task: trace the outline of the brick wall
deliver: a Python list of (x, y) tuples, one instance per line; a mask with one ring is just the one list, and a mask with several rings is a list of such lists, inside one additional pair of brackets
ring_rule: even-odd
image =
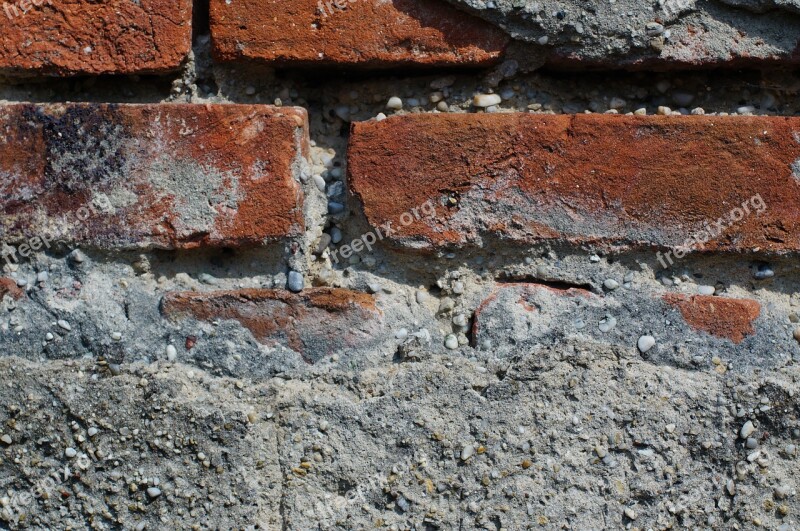
[[(522, 529), (529, 524), (584, 529), (603, 513), (607, 526), (753, 525), (756, 520), (773, 529), (788, 523), (781, 493), (768, 511), (757, 501), (783, 486), (793, 465), (787, 449), (798, 434), (797, 377), (784, 375), (800, 352), (796, 260), (800, 247), (800, 30), (797, 2), (626, 2), (597, 5), (457, 0), (211, 0), (207, 8), (187, 1), (14, 0), (0, 11), (0, 241), (3, 245), (0, 284), (0, 348), (33, 364), (21, 393), (46, 391), (48, 363), (90, 364), (94, 379), (162, 386), (124, 403), (133, 419), (141, 400), (187, 392), (226, 401), (232, 411), (249, 400), (269, 409), (246, 415), (243, 425), (284, 408), (277, 432), (259, 433), (275, 460), (242, 434), (242, 457), (230, 457), (227, 442), (201, 473), (188, 473), (211, 499), (214, 470), (238, 493), (200, 517), (176, 498), (191, 489), (172, 476), (162, 490), (145, 476), (128, 485), (81, 507), (77, 480), (60, 492), (62, 509), (47, 501), (26, 509), (32, 525), (60, 527), (59, 509), (75, 529), (88, 524), (130, 528), (237, 527), (259, 522), (267, 529), (310, 529), (313, 521), (349, 530), (364, 524), (403, 530), (431, 524), (487, 529)], [(496, 417), (511, 437), (548, 407), (532, 394), (518, 413), (504, 380), (519, 365), (524, 385), (537, 375), (540, 354), (571, 390), (579, 378), (595, 381), (593, 402), (603, 381), (581, 357), (586, 352), (643, 368), (639, 378), (703, 374), (663, 400), (694, 400), (704, 387), (728, 394), (727, 373), (771, 382), (770, 406), (784, 409), (780, 422), (765, 413), (733, 413), (703, 428), (716, 484), (729, 493), (702, 519), (666, 509), (667, 486), (616, 487), (618, 494), (544, 508), (505, 489), (537, 491), (537, 473), (554, 490), (561, 480), (550, 459), (581, 441), (561, 439), (562, 448), (541, 458), (521, 436), (511, 444), (525, 455), (517, 459), (475, 419)], [(425, 420), (444, 423), (421, 439), (439, 464), (378, 504), (342, 502), (352, 475), (368, 482), (370, 450), (388, 459)], [(780, 443), (784, 458), (772, 479), (744, 479), (741, 470), (762, 458), (737, 427), (748, 419)], [(61, 459), (66, 442), (92, 455), (91, 478), (111, 482), (100, 463), (123, 451), (118, 440), (94, 444), (73, 427), (54, 444)], [(413, 425), (401, 406), (387, 421), (364, 421), (365, 401), (391, 396), (422, 400)], [(299, 439), (307, 410), (319, 412), (320, 396), (336, 396), (316, 435), (336, 433), (337, 441), (304, 448)], [(204, 389), (186, 371), (220, 382), (248, 379), (264, 387), (244, 400), (240, 391)], [(625, 422), (626, 435), (639, 452), (662, 444)], [(402, 388), (372, 389), (371, 378), (397, 370), (406, 380)], [(280, 500), (266, 487), (233, 479), (232, 468), (280, 484)], [(471, 406), (447, 402), (465, 389), (490, 408), (470, 417)], [(151, 443), (139, 453), (153, 474), (168, 475)], [(86, 389), (67, 368), (69, 391), (49, 389), (55, 403)], [(506, 510), (470, 500), (475, 491), (509, 497)], [(658, 467), (672, 482), (682, 456), (663, 442), (671, 457)], [(736, 499), (727, 478), (736, 474), (756, 500)], [(23, 422), (6, 445), (11, 460), (16, 442), (36, 439)], [(579, 459), (607, 464), (604, 441)], [(24, 528), (12, 499), (2, 516), (7, 524)], [(470, 428), (473, 446), (436, 409)], [(424, 497), (455, 501), (437, 513), (425, 505)], [(470, 384), (451, 373), (453, 363), (469, 364)], [(90, 412), (69, 413), (80, 425), (98, 424)], [(602, 476), (573, 474), (588, 490)], [(350, 457), (335, 465), (330, 445)], [(587, 502), (585, 519), (568, 507)], [(689, 468), (704, 471), (698, 449)], [(678, 404), (664, 418), (690, 414)], [(721, 443), (714, 430), (734, 433)], [(111, 428), (114, 414), (98, 413)]]

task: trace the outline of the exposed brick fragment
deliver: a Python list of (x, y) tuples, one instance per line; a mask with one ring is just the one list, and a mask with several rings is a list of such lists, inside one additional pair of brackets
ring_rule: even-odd
[(223, 61), (246, 59), (295, 65), (304, 64), (356, 65), (367, 67), (461, 65), (486, 65), (498, 60), (508, 42), (508, 36), (490, 24), (456, 9), (441, 0), (344, 1), (340, 0), (234, 0), (211, 0), (210, 10), (213, 51), (216, 58)]
[(204, 293), (196, 292), (180, 292), (167, 294), (162, 301), (162, 314), (174, 320), (190, 317), (203, 321), (220, 320), (235, 320), (250, 331), (258, 342), (270, 345), (282, 344), (298, 352), (309, 362), (315, 362), (332, 353), (374, 340), (382, 314), (376, 306), (374, 297), (364, 293), (334, 288), (313, 288), (297, 294), (282, 290), (250, 289)]
[(95, 1), (91, 0), (5, 0), (0, 11), (0, 74), (13, 75), (55, 75), (160, 73), (178, 70), (191, 48), (192, 0)]
[(308, 144), (305, 110), (244, 105), (37, 105), (23, 104), (0, 106), (0, 212), (0, 240), (9, 243), (31, 242), (35, 238), (56, 241), (108, 249), (160, 248), (169, 249), (209, 246), (256, 245), (303, 233), (302, 194), (296, 175)]
[[(488, 245), (497, 240), (526, 244), (548, 240), (618, 249), (686, 246), (688, 237), (720, 229), (716, 221), (725, 220), (720, 232), (701, 245), (690, 242), (689, 250), (728, 251), (797, 252), (800, 248), (800, 185), (793, 169), (800, 157), (800, 117), (633, 116), (593, 115), (563, 116), (520, 114), (409, 115), (353, 124), (347, 159), (351, 190), (360, 198), (368, 221), (376, 228), (391, 223), (394, 232), (386, 234), (395, 244), (430, 249), (452, 246)], [(435, 216), (408, 216), (431, 200), (436, 206)]]
[[(500, 352), (533, 338), (543, 338), (553, 333), (565, 321), (571, 320), (587, 306), (596, 306), (600, 300), (588, 290), (578, 288), (558, 289), (543, 284), (527, 283), (516, 283), (512, 284), (501, 284), (476, 308), (472, 329), (472, 340), (473, 346)], [(500, 341), (508, 343), (502, 345)]]
[(13, 299), (18, 300), (24, 297), (24, 291), (18, 287), (16, 282), (13, 279), (5, 277), (0, 277), (0, 302), (7, 295), (11, 296)]
[(745, 337), (754, 333), (753, 321), (760, 315), (760, 305), (757, 301), (746, 299), (739, 299), (700, 295), (692, 296), (677, 294), (667, 294), (664, 298), (666, 302), (678, 309), (686, 322), (694, 329), (704, 331), (715, 336), (729, 339), (737, 344), (743, 341)]

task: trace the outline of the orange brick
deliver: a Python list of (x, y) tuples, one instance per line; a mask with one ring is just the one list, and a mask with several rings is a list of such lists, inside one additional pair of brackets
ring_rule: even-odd
[(162, 302), (162, 312), (166, 317), (177, 321), (191, 317), (202, 321), (221, 320), (234, 320), (249, 330), (258, 341), (269, 345), (282, 344), (301, 354), (306, 361), (314, 362), (337, 351), (355, 347), (361, 343), (373, 341), (382, 314), (376, 307), (374, 297), (368, 294), (335, 288), (312, 288), (297, 294), (282, 290), (250, 289), (204, 293), (194, 292), (167, 293)]
[(299, 234), (303, 231), (302, 194), (296, 173), (307, 146), (306, 115), (304, 109), (241, 105), (35, 105), (0, 106), (0, 134), (4, 147), (0, 152), (0, 175), (4, 175), (0, 200), (0, 240), (9, 243), (31, 243), (36, 238), (107, 249), (182, 248), (256, 245)]
[[(522, 244), (556, 241), (615, 249), (685, 247), (689, 236), (720, 227), (714, 224), (723, 217), (726, 226), (702, 245), (688, 246), (688, 250), (788, 252), (800, 251), (800, 174), (800, 118), (774, 117), (650, 116), (493, 114), (425, 115), (405, 116), (353, 124), (348, 155), (349, 184), (363, 205), (367, 220), (376, 228), (391, 223), (389, 239), (397, 245), (431, 249), (446, 247), (490, 245), (498, 241)], [(429, 202), (435, 206), (435, 215), (407, 216)]]
[(213, 51), (217, 60), (226, 61), (247, 59), (289, 65), (306, 64), (354, 65), (368, 67), (384, 67), (404, 65), (484, 65), (496, 62), (501, 56), (509, 40), (506, 34), (489, 24), (437, 0), (394, 0), (390, 2), (366, 0), (240, 0), (232, 2), (224, 0), (211, 0), (210, 10)]
[(0, 74), (13, 75), (49, 75), (163, 73), (178, 70), (191, 48), (192, 0), (146, 0), (132, 1), (110, 0), (99, 2), (92, 0), (5, 0), (0, 11)]

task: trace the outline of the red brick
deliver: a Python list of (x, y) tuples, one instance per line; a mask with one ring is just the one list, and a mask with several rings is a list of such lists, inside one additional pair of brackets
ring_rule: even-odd
[(336, 0), (346, 8), (327, 7), (329, 0), (234, 0), (211, 0), (210, 10), (213, 51), (217, 60), (226, 61), (245, 59), (292, 65), (306, 64), (358, 65), (368, 67), (385, 67), (403, 65), (483, 65), (493, 63), (500, 58), (508, 42), (508, 36), (493, 26), (458, 10), (439, 0), (401, 0), (383, 1), (361, 0)]
[(18, 287), (16, 283), (13, 279), (5, 277), (0, 277), (0, 302), (7, 295), (11, 296), (15, 300), (21, 299), (24, 295), (24, 291)]
[[(800, 194), (797, 165), (800, 158), (800, 118), (774, 117), (653, 116), (649, 117), (600, 115), (466, 114), (458, 115), (410, 115), (354, 124), (347, 157), (351, 189), (361, 201), (368, 221), (376, 227), (391, 223), (394, 233), (388, 237), (397, 245), (433, 249), (447, 246), (486, 245), (497, 240), (526, 244), (548, 240), (618, 249), (682, 246), (689, 235), (694, 235), (748, 200), (751, 214), (696, 249), (711, 251), (740, 251), (795, 252), (800, 250)], [(402, 216), (429, 202), (436, 206), (436, 215)], [(765, 208), (751, 200), (759, 193)]]
[(192, 0), (97, 1), (93, 0), (38, 0), (25, 14), (19, 6), (19, 0), (5, 0), (0, 15), (0, 73), (10, 75), (55, 75), (161, 73), (178, 70), (191, 48)]
[(703, 331), (715, 336), (729, 339), (737, 344), (741, 343), (745, 337), (754, 333), (753, 321), (760, 315), (760, 304), (754, 300), (727, 298), (711, 296), (689, 296), (677, 294), (667, 294), (663, 299), (669, 304), (677, 308), (685, 320), (693, 329)]
[(19, 243), (40, 237), (93, 247), (120, 249), (256, 245), (303, 233), (302, 194), (296, 175), (298, 162), (307, 150), (307, 121), (304, 109), (240, 105), (35, 105), (0, 106), (0, 138), (5, 146), (0, 151), (0, 213), (0, 241)]
[(267, 345), (283, 344), (301, 354), (306, 361), (313, 362), (334, 353), (372, 340), (378, 331), (382, 314), (376, 306), (374, 297), (364, 293), (334, 288), (313, 288), (297, 294), (282, 290), (250, 289), (204, 293), (194, 292), (167, 293), (162, 302), (162, 314), (175, 321), (191, 317), (201, 321), (224, 320), (235, 320), (250, 331), (256, 340)]

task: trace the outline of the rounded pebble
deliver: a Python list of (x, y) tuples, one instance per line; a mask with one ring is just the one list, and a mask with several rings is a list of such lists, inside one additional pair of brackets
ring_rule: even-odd
[(450, 334), (446, 337), (445, 341), (445, 345), (447, 349), (453, 350), (457, 349), (459, 345), (458, 339), (455, 334)]
[(637, 346), (641, 353), (645, 353), (651, 349), (656, 343), (654, 336), (645, 335), (640, 337), (637, 343)]
[(287, 288), (291, 291), (297, 293), (303, 290), (304, 286), (304, 279), (302, 274), (298, 272), (294, 271), (290, 271), (288, 275)]
[(480, 108), (485, 108), (500, 104), (502, 100), (500, 96), (496, 94), (476, 94), (473, 99), (473, 106)]
[(403, 108), (403, 103), (401, 99), (399, 97), (393, 96), (388, 101), (386, 105), (387, 109), (395, 110), (399, 110)]

